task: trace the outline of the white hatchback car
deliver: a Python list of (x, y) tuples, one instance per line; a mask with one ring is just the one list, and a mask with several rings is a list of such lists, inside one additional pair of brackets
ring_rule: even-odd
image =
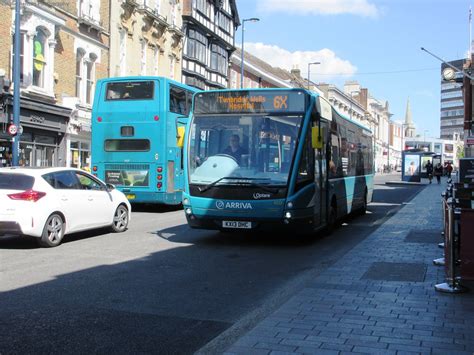
[(113, 232), (122, 232), (126, 230), (131, 217), (131, 206), (125, 195), (110, 184), (106, 184), (94, 176), (82, 170), (71, 168), (26, 168), (12, 167), (10, 168), (0, 168), (0, 235), (11, 234), (37, 237), (40, 245), (46, 247), (53, 247), (60, 244), (65, 234), (109, 226)]

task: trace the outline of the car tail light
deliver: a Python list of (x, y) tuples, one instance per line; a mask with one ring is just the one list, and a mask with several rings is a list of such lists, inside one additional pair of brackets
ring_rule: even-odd
[(95, 173), (98, 169), (97, 166), (93, 166), (93, 169), (92, 169)]
[(8, 197), (13, 200), (17, 200), (28, 201), (36, 202), (37, 201), (46, 195), (46, 193), (32, 190), (26, 190), (26, 191), (18, 193), (12, 194), (8, 194)]
[(157, 188), (159, 188), (159, 190), (162, 186), (162, 182), (158, 182), (157, 184)]
[(158, 175), (157, 178), (158, 180), (162, 180), (162, 175)]
[(162, 167), (158, 167), (157, 170), (158, 173), (160, 173), (164, 170), (163, 169)]

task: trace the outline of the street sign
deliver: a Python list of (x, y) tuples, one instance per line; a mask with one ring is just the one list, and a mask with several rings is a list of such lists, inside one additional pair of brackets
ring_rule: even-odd
[(8, 127), (8, 131), (9, 135), (14, 136), (16, 136), (18, 132), (18, 129), (16, 125), (14, 124), (10, 124)]

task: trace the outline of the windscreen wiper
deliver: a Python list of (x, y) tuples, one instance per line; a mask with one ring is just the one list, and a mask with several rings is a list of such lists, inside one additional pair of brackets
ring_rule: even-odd
[(198, 189), (201, 193), (206, 191), (217, 184), (223, 180), (230, 180), (237, 181), (237, 185), (248, 186), (253, 186), (261, 188), (266, 191), (269, 192), (276, 192), (276, 191), (265, 186), (254, 182), (254, 181), (259, 180), (272, 180), (269, 178), (250, 178), (246, 177), (228, 176), (229, 177), (224, 177), (220, 178), (213, 182), (203, 187), (199, 187)]

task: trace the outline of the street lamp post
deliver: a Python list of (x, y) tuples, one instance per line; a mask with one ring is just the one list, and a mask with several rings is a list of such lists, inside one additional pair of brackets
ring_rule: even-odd
[[(20, 62), (20, 43), (21, 45), (20, 36), (21, 36), (20, 29), (20, 0), (15, 0), (15, 22), (14, 45), (13, 49), (14, 51), (13, 74), (14, 89), (13, 106), (13, 123), (19, 131), (20, 123)], [(12, 138), (12, 166), (18, 166), (19, 160), (19, 149), (20, 131), (14, 136)]]
[(250, 18), (246, 19), (243, 19), (242, 22), (242, 36), (241, 55), (241, 86), (240, 84), (241, 89), (243, 88), (244, 72), (244, 38), (245, 26), (245, 22), (257, 22), (261, 19), (257, 18)]
[(308, 91), (310, 88), (310, 66), (313, 65), (317, 65), (322, 63), (319, 62), (310, 62), (312, 63), (308, 63), (308, 79), (307, 77), (308, 83)]

